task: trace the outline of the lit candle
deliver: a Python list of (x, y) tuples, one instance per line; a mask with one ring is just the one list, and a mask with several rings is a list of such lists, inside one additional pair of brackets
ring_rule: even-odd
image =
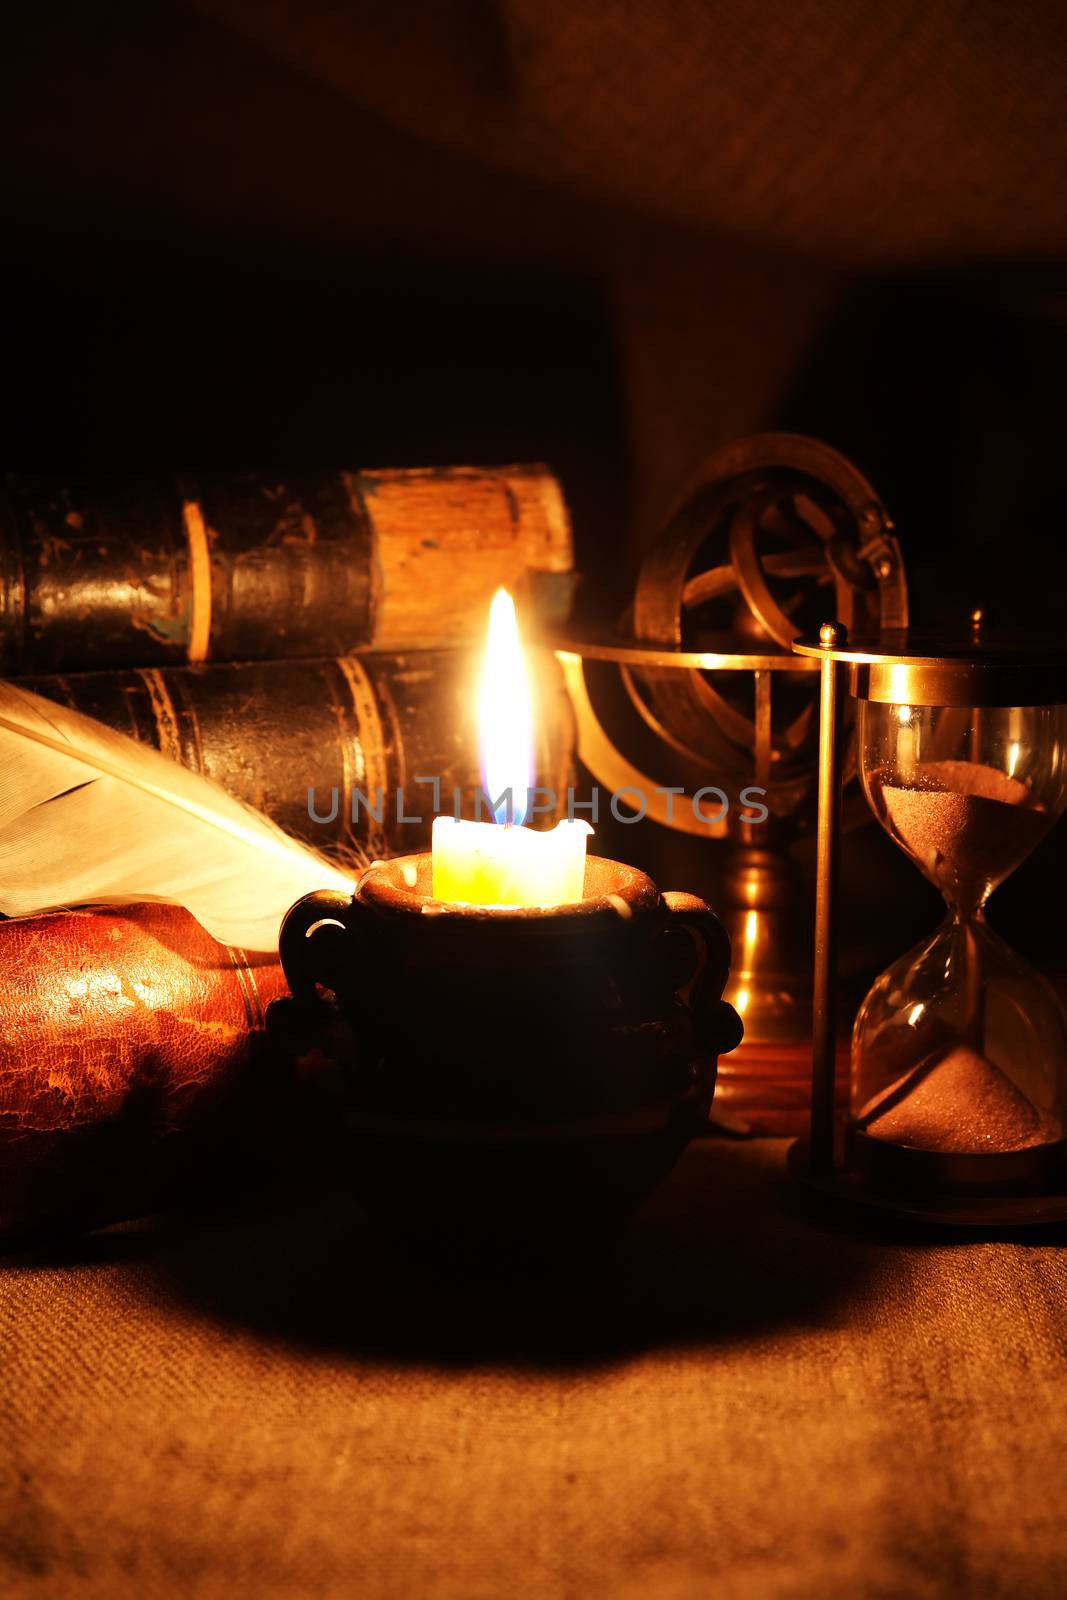
[(586, 841), (592, 830), (585, 821), (565, 819), (549, 832), (536, 832), (523, 826), (532, 778), (533, 723), (531, 699), (511, 596), (501, 588), (493, 599), (479, 694), (479, 732), (486, 794), (495, 809), (496, 821), (485, 823), (438, 816), (432, 832), (433, 896), (439, 900), (479, 905), (520, 906), (555, 905), (583, 897)]

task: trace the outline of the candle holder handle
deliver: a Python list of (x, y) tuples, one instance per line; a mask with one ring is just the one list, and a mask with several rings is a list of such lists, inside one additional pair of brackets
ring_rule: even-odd
[(340, 891), (320, 890), (306, 895), (292, 906), (283, 920), (279, 937), (279, 957), (292, 997), (300, 1007), (312, 1007), (317, 999), (318, 984), (333, 989), (352, 957), (352, 939), (357, 936), (356, 907), (352, 897)]
[(700, 1048), (717, 1056), (736, 1048), (743, 1036), (743, 1022), (733, 1006), (721, 998), (730, 971), (731, 945), (728, 933), (716, 913), (699, 897), (684, 892), (665, 892), (661, 897), (667, 916), (660, 936), (665, 948), (665, 971), (669, 985), (693, 1014)]

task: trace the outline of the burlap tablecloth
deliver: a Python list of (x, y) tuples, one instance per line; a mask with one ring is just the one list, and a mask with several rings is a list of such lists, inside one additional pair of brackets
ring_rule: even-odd
[(1062, 1596), (1067, 1592), (1065, 1322), (1066, 1256), (1055, 1240), (966, 1242), (855, 1229), (797, 1195), (782, 1174), (783, 1145), (708, 1143), (692, 1149), (608, 1266), (554, 1301), (537, 1289), (479, 1309), (450, 1290), (416, 1285), (370, 1251), (358, 1214), (342, 1193), (290, 1193), (261, 1208), (125, 1228), (88, 1241), (63, 1260), (11, 1259), (0, 1274), (3, 1344), (1, 1593), (5, 1596), (364, 1597), (368, 1600), (565, 1600), (588, 1596), (672, 1600), (718, 1597)]

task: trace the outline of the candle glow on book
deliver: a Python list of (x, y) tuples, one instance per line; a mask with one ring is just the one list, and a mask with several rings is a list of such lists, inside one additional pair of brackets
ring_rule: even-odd
[(484, 787), (497, 820), (486, 823), (438, 816), (433, 825), (433, 896), (438, 900), (484, 906), (516, 907), (560, 904), (583, 898), (586, 841), (592, 830), (586, 822), (568, 818), (546, 833), (523, 827), (534, 776), (534, 735), (532, 698), (511, 595), (499, 588), (491, 605), (487, 642), (478, 695), (478, 724)]

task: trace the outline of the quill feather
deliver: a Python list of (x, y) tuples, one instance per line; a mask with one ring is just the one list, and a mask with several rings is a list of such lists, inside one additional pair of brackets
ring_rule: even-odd
[(218, 941), (256, 951), (275, 951), (281, 919), (294, 900), (317, 888), (353, 891), (353, 879), (208, 779), (88, 717), (9, 683), (0, 682), (0, 913), (19, 917), (75, 905), (156, 900), (182, 904)]

